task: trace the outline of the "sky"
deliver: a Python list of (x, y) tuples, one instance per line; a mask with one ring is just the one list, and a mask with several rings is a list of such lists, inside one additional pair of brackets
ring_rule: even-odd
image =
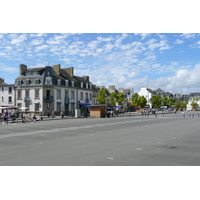
[(61, 64), (61, 68), (74, 67), (74, 74), (78, 76), (89, 75), (92, 83), (98, 86), (105, 86), (114, 85), (118, 88), (133, 88), (135, 92), (139, 92), (140, 88), (144, 86), (154, 89), (160, 88), (166, 91), (176, 93), (181, 93), (200, 92), (200, 77), (200, 34), (194, 33), (76, 33), (0, 33), (0, 77), (4, 78), (6, 83), (14, 84), (14, 80), (19, 74), (19, 66), (22, 62), (30, 68), (37, 67), (44, 67), (48, 65)]

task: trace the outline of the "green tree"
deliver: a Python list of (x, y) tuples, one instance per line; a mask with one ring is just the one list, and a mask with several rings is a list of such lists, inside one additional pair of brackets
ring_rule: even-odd
[(163, 97), (162, 100), (162, 104), (161, 102), (162, 106), (167, 106), (168, 104), (168, 98), (167, 97)]
[(144, 96), (140, 96), (139, 99), (139, 107), (140, 105), (142, 109), (146, 106), (147, 102), (146, 98)]
[(139, 94), (138, 93), (134, 93), (132, 96), (132, 101), (131, 106), (137, 106), (135, 107), (139, 106)]
[(116, 93), (112, 92), (110, 95), (110, 102), (113, 107), (114, 105), (115, 107), (116, 103), (117, 98)]
[(105, 104), (106, 103), (106, 99), (108, 92), (109, 91), (105, 88), (102, 88), (98, 90), (97, 95), (97, 101), (101, 104)]
[(122, 106), (122, 102), (124, 101), (124, 94), (123, 93), (119, 93), (117, 94), (116, 95), (116, 102), (120, 105)]
[(161, 96), (159, 95), (155, 95), (151, 97), (150, 101), (152, 105), (153, 108), (160, 108), (161, 106), (161, 101), (162, 103)]
[(190, 105), (192, 106), (192, 109), (196, 109), (198, 107), (198, 103), (193, 101)]
[(175, 107), (182, 109), (186, 108), (187, 106), (187, 102), (184, 102), (180, 100), (175, 103)]
[(168, 100), (168, 104), (170, 108), (175, 104), (175, 99), (170, 97)]

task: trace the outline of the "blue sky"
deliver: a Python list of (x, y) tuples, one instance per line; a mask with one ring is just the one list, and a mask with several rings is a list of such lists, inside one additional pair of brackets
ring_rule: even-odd
[(138, 92), (141, 86), (145, 86), (156, 89), (160, 88), (166, 91), (187, 93), (196, 91), (200, 92), (199, 86), (200, 82), (199, 76), (200, 74), (200, 34), (190, 33), (123, 33), (56, 33), (4, 33), (0, 35), (0, 76), (4, 78), (6, 83), (14, 83), (14, 79), (19, 75), (19, 64), (23, 63), (30, 67), (43, 67), (47, 65), (61, 64), (61, 68), (74, 67), (75, 75), (81, 76), (85, 75), (89, 75), (93, 83), (99, 86), (106, 85), (104, 86), (115, 85), (118, 89), (119, 87), (128, 88), (134, 88), (135, 92)]

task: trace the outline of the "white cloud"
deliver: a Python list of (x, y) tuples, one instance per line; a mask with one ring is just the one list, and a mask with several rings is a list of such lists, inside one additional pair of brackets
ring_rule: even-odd
[(184, 43), (184, 41), (179, 39), (178, 39), (173, 43), (176, 44), (180, 44)]
[(157, 48), (159, 48), (160, 51), (169, 49), (172, 48), (168, 45), (166, 40), (162, 40), (158, 43), (157, 44), (155, 39), (153, 39), (149, 40), (146, 44), (149, 44), (148, 47), (150, 50), (151, 51), (153, 51)]
[(48, 45), (40, 45), (42, 46), (37, 46), (35, 49), (36, 53), (37, 52), (41, 50), (45, 50), (44, 49), (48, 48)]
[(18, 44), (21, 43), (27, 39), (26, 35), (23, 35), (23, 34), (19, 36), (14, 38), (15, 39), (11, 39), (13, 40), (9, 43), (16, 45), (14, 44)]
[(166, 91), (175, 92), (181, 92), (185, 93), (194, 92), (196, 91), (199, 92), (200, 78), (199, 80), (200, 68), (200, 64), (196, 64), (194, 68), (190, 70), (184, 69), (180, 69), (175, 72), (172, 76), (159, 78), (155, 80), (151, 81), (150, 80), (151, 87), (158, 87), (162, 88)]
[(146, 37), (151, 35), (151, 33), (133, 33), (136, 35), (140, 35), (141, 36), (141, 40), (145, 39)]
[(121, 45), (121, 43), (127, 36), (128, 38), (128, 34), (124, 33), (120, 36), (115, 37), (117, 38), (115, 41), (115, 45), (116, 47), (120, 47)]
[(38, 39), (31, 41), (30, 44), (33, 45), (39, 45), (43, 43), (43, 40), (39, 40)]
[(180, 35), (180, 37), (187, 38), (194, 38), (195, 36), (195, 34), (193, 33), (184, 33)]
[(113, 38), (111, 37), (103, 38), (105, 37), (97, 37), (97, 40), (101, 42), (109, 42), (113, 40)]

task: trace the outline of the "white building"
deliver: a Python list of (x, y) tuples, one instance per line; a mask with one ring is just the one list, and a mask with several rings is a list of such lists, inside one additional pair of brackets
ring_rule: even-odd
[[(200, 100), (196, 100), (197, 97), (190, 97), (188, 101), (187, 108), (185, 109), (189, 110), (193, 110), (192, 109), (191, 103), (194, 102), (198, 103), (198, 107), (195, 109), (199, 111), (200, 109)], [(199, 98), (199, 97), (198, 96), (198, 98)]]
[(40, 68), (27, 68), (27, 66), (21, 63), (20, 68), (20, 75), (16, 78), (15, 82), (16, 96), (16, 103), (23, 111), (31, 113), (50, 114), (54, 113), (59, 116), (62, 112), (67, 115), (74, 113), (74, 110), (80, 107), (79, 103), (81, 102), (81, 91), (85, 99), (89, 99), (88, 103), (91, 103), (90, 99), (92, 96), (92, 84), (89, 80), (89, 77), (86, 78), (82, 77), (74, 76), (74, 71), (73, 67), (61, 69), (60, 65), (48, 66)]
[(150, 107), (151, 109), (152, 105), (150, 101), (150, 100), (152, 97), (152, 96), (157, 94), (155, 91), (149, 88), (145, 87), (141, 87), (140, 91), (138, 92), (139, 96), (144, 96), (146, 98), (147, 102), (147, 103)]
[[(15, 98), (14, 84), (7, 84), (5, 83), (3, 78), (0, 78), (0, 107), (10, 107), (15, 105), (15, 100), (14, 96)], [(0, 113), (4, 112), (5, 111), (4, 109), (0, 109)]]

